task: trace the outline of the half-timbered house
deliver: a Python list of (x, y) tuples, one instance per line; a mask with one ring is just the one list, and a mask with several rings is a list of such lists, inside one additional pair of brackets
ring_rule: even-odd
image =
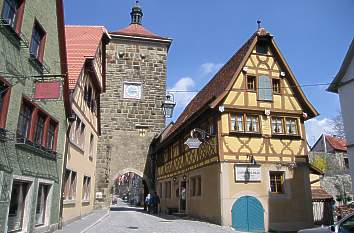
[[(230, 225), (238, 230), (245, 231), (293, 230), (311, 226), (313, 222), (309, 176), (309, 168), (304, 121), (316, 117), (318, 113), (307, 99), (295, 77), (278, 48), (272, 35), (263, 28), (259, 28), (249, 39), (230, 59), (190, 102), (172, 127), (167, 128), (160, 136), (157, 148), (156, 180), (156, 189), (161, 199), (161, 212), (182, 212), (223, 225)], [(202, 142), (198, 149), (190, 149), (185, 143), (188, 138), (197, 138)]]

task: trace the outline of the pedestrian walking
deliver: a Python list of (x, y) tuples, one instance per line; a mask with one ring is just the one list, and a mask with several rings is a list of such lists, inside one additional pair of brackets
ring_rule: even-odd
[(155, 192), (154, 199), (154, 210), (155, 214), (157, 214), (158, 216), (159, 212), (160, 198), (157, 193), (158, 192)]
[(146, 196), (145, 200), (145, 204), (147, 209), (148, 214), (151, 210), (151, 206), (150, 208), (151, 200), (151, 194), (150, 193)]

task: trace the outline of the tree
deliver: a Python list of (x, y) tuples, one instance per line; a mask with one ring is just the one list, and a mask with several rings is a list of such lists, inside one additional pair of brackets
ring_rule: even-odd
[(345, 137), (344, 125), (341, 112), (339, 111), (337, 115), (335, 117), (331, 119), (331, 123), (330, 124), (332, 128), (331, 132), (328, 133), (331, 133), (333, 135), (335, 135), (342, 138), (346, 138)]
[(312, 165), (316, 167), (322, 171), (323, 171), (323, 172), (327, 170), (327, 162), (325, 158), (319, 155), (318, 155), (314, 157), (311, 163), (312, 163)]

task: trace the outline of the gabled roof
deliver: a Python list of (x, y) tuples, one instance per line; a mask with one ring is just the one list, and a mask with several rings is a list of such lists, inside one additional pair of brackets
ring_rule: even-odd
[(69, 89), (73, 90), (86, 61), (86, 59), (90, 59), (94, 58), (102, 40), (105, 37), (109, 37), (107, 30), (102, 26), (82, 26), (70, 25), (65, 27), (66, 41), (67, 57), (68, 69), (69, 85)]
[[(318, 139), (313, 146), (312, 145), (311, 151), (315, 151), (317, 144), (318, 146), (321, 141), (323, 144), (324, 140), (322, 139), (325, 139), (326, 144), (323, 150), (323, 152), (327, 152), (328, 150), (329, 149), (325, 149), (328, 145), (332, 147), (335, 151), (347, 152), (347, 142), (345, 138), (341, 138), (334, 136), (323, 134), (318, 138)], [(320, 151), (322, 150), (318, 150), (316, 151)]]
[(311, 187), (312, 199), (313, 200), (318, 200), (333, 199), (333, 196), (329, 194), (322, 188), (321, 187), (317, 188)]
[(347, 150), (347, 144), (346, 139), (336, 137), (328, 135), (324, 135), (325, 138), (327, 143), (335, 150), (346, 152)]
[(228, 61), (189, 103), (179, 117), (166, 138), (175, 133), (180, 128), (185, 125), (185, 123), (203, 109), (208, 108), (215, 108), (226, 96), (228, 94), (238, 75), (242, 70), (242, 68), (250, 55), (259, 37), (267, 37), (271, 42), (285, 68), (288, 72), (291, 80), (294, 91), (299, 97), (300, 102), (308, 112), (307, 113), (310, 118), (317, 116), (318, 113), (305, 96), (298, 83), (282, 55), (281, 54), (272, 37), (264, 28), (261, 28), (251, 36), (246, 42)]
[(350, 64), (352, 63), (354, 55), (354, 37), (342, 64), (338, 73), (330, 85), (327, 90), (331, 92), (338, 93), (338, 88), (344, 83), (341, 83), (342, 80)]

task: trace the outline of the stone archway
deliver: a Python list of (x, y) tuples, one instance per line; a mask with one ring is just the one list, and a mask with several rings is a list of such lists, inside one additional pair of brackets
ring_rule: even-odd
[(131, 205), (138, 206), (144, 206), (144, 201), (146, 194), (146, 183), (144, 180), (143, 174), (142, 172), (132, 168), (127, 168), (120, 171), (113, 176), (112, 181), (112, 204), (118, 204), (119, 199)]

